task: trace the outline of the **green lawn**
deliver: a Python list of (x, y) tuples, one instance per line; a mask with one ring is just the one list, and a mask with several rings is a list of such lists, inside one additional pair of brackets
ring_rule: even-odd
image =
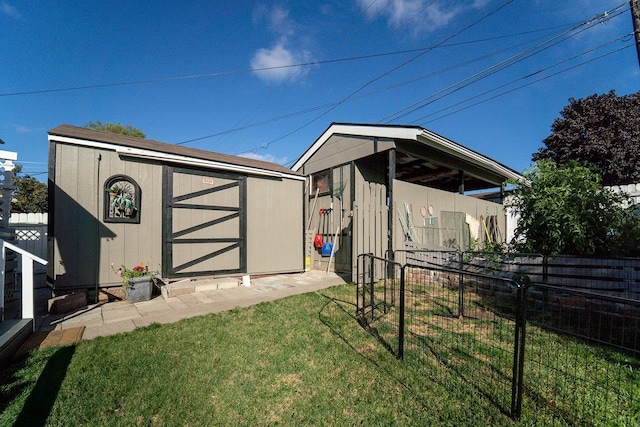
[[(338, 426), (410, 426), (545, 425), (544, 415), (529, 417), (522, 423), (515, 423), (470, 380), (444, 365), (434, 367), (432, 363), (416, 363), (416, 357), (400, 362), (372, 337), (361, 329), (353, 318), (354, 286), (344, 285), (325, 290), (246, 308), (184, 320), (171, 325), (154, 325), (125, 334), (84, 341), (73, 346), (52, 348), (34, 352), (22, 367), (4, 376), (0, 399), (0, 425), (101, 426), (261, 426), (265, 425)], [(636, 374), (630, 381), (640, 380)]]

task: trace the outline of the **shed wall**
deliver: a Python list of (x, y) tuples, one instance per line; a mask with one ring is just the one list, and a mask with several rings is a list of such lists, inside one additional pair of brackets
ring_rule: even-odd
[[(50, 178), (54, 212), (50, 219), (54, 235), (49, 236), (50, 259), (47, 274), (54, 281), (56, 289), (64, 290), (121, 285), (111, 266), (118, 267), (123, 264), (130, 268), (142, 262), (152, 270), (161, 271), (163, 245), (162, 236), (163, 203), (162, 199), (163, 177), (163, 164), (138, 159), (122, 158), (113, 151), (51, 141), (55, 174)], [(304, 270), (303, 239), (303, 196), (304, 182), (300, 180), (257, 177), (247, 177), (247, 274), (258, 274), (300, 271)], [(104, 196), (103, 190), (106, 180), (115, 175), (125, 175), (136, 181), (141, 190), (140, 224), (103, 222)]]
[(345, 164), (351, 161), (355, 161), (379, 152), (386, 151), (395, 147), (395, 141), (388, 139), (378, 139), (373, 143), (374, 138), (366, 137), (343, 136), (339, 135), (332, 135), (325, 143), (305, 164), (303, 168), (303, 173), (309, 175), (338, 165)]
[[(404, 249), (404, 234), (398, 216), (406, 212), (404, 202), (410, 205), (418, 243), (433, 244), (439, 240), (443, 245), (461, 244), (461, 236), (453, 228), (452, 219), (454, 213), (460, 215), (469, 226), (470, 235), (481, 242), (485, 241), (486, 235), (483, 222), (490, 216), (497, 216), (501, 242), (505, 241), (506, 222), (504, 209), (502, 205), (468, 196), (425, 187), (401, 181), (394, 180), (394, 246), (395, 250)], [(422, 216), (420, 208), (424, 207), (428, 210), (429, 205), (433, 207), (433, 215)], [(463, 246), (459, 249), (468, 249)]]
[(247, 181), (247, 269), (250, 274), (257, 274), (281, 272), (296, 272), (304, 270), (303, 209), (303, 199), (304, 181), (288, 179), (269, 179), (249, 177)]
[[(312, 239), (315, 234), (323, 234), (323, 242), (329, 242), (334, 245), (334, 258), (330, 260), (329, 256), (323, 256), (321, 249), (313, 247), (312, 241), (308, 241), (310, 258), (312, 269), (327, 270), (330, 261), (332, 265), (331, 270), (339, 272), (351, 272), (351, 266), (352, 248), (351, 244), (352, 226), (352, 206), (351, 163), (332, 167), (332, 184), (331, 193), (320, 195), (316, 198), (310, 191), (307, 200), (307, 217), (311, 221), (306, 225)], [(329, 214), (319, 215), (320, 209), (329, 210)]]
[[(124, 263), (129, 268), (143, 261), (151, 269), (158, 269), (161, 261), (162, 189), (161, 165), (121, 159), (115, 152), (68, 144), (53, 143), (55, 147), (55, 175), (53, 185), (54, 208), (52, 245), (52, 260), (49, 264), (48, 274), (55, 280), (56, 289), (67, 289), (93, 287), (96, 283), (102, 286), (119, 285), (120, 281), (111, 268), (111, 264), (117, 267)], [(142, 190), (140, 223), (106, 223), (102, 222), (104, 204), (103, 187), (106, 180), (117, 174), (127, 175), (136, 181)]]

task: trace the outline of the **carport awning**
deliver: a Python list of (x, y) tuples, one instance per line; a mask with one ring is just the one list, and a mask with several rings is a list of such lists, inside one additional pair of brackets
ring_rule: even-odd
[(392, 140), (394, 142), (389, 148), (396, 148), (396, 179), (448, 191), (459, 191), (460, 187), (467, 191), (480, 190), (499, 187), (507, 180), (521, 181), (523, 176), (510, 168), (494, 160), (419, 126), (352, 124), (334, 123), (326, 130), (292, 167), (294, 171), (300, 170), (316, 153), (320, 151), (325, 143), (335, 136), (370, 138), (372, 142), (378, 139)]

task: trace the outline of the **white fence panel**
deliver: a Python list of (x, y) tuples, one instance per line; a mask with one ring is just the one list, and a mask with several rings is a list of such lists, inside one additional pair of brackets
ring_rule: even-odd
[[(15, 231), (15, 240), (12, 244), (42, 259), (47, 260), (47, 229), (48, 213), (12, 213), (9, 222), (9, 227)], [(46, 286), (46, 266), (37, 263), (34, 267), (36, 286), (38, 288)]]

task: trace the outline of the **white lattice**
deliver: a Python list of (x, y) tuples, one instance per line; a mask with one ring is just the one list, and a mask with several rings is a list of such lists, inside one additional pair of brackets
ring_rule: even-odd
[(41, 235), (40, 231), (36, 230), (26, 229), (15, 229), (15, 236), (16, 240), (21, 241), (35, 241), (40, 240), (41, 236)]

